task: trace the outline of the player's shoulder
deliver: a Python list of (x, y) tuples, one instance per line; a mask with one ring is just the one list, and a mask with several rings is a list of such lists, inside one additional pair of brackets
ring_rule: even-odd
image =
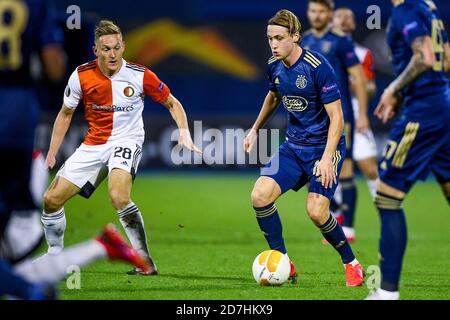
[(307, 49), (309, 50), (303, 48), (304, 52), (303, 58), (304, 60), (311, 68), (316, 69), (320, 67), (323, 63), (327, 63), (327, 61), (325, 57), (320, 53), (316, 51), (311, 50)]
[(347, 38), (347, 35), (338, 27), (332, 27), (330, 30), (330, 34), (331, 34), (338, 38)]
[(76, 71), (79, 73), (94, 69), (95, 69), (97, 65), (97, 61), (95, 60), (93, 60), (86, 63), (82, 64), (76, 68)]
[(303, 38), (308, 38), (313, 35), (313, 33), (312, 29), (310, 29), (306, 30), (304, 33), (303, 31), (302, 38), (305, 39)]
[(131, 62), (124, 60), (125, 66), (127, 68), (133, 71), (139, 72), (141, 73), (145, 72), (146, 68), (145, 66), (137, 63)]

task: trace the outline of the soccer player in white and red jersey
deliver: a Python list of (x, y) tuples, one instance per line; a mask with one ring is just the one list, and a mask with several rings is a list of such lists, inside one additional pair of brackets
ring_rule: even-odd
[(157, 269), (148, 249), (142, 214), (130, 198), (132, 185), (141, 157), (144, 134), (142, 115), (144, 106), (143, 97), (150, 96), (154, 101), (163, 105), (169, 110), (177, 125), (180, 133), (178, 143), (190, 150), (201, 152), (192, 142), (186, 115), (182, 105), (170, 92), (169, 88), (151, 71), (143, 66), (128, 62), (122, 58), (125, 48), (120, 28), (110, 21), (102, 20), (95, 29), (95, 44), (93, 49), (97, 59), (80, 66), (72, 73), (65, 91), (63, 105), (55, 121), (46, 162), (48, 167), (53, 168), (55, 164), (55, 158), (70, 125), (73, 114), (80, 101), (83, 101), (88, 128), (84, 141), (60, 169), (44, 195), (44, 208), (42, 219), (48, 244), (48, 254), (56, 254), (62, 250), (66, 222), (64, 208), (65, 202), (78, 193), (88, 198), (108, 173), (108, 191), (113, 206), (118, 213), (120, 221), (133, 247), (146, 258), (153, 267), (145, 272), (136, 268), (128, 273), (150, 275), (157, 274)]
[[(377, 162), (377, 147), (373, 133), (367, 120), (362, 119), (359, 115), (359, 106), (354, 94), (352, 94), (352, 104), (357, 131), (355, 129), (354, 138), (353, 157), (359, 168), (367, 180), (369, 190), (373, 198), (376, 196), (376, 185), (378, 177)], [(374, 65), (373, 55), (369, 49), (359, 44), (355, 43), (355, 52), (363, 68), (364, 74), (366, 78), (366, 88), (369, 99), (374, 96), (376, 92)], [(350, 37), (356, 28), (356, 24), (353, 12), (350, 8), (342, 7), (335, 10), (333, 18), (333, 25), (339, 28)], [(351, 242), (355, 239), (355, 231), (352, 224), (343, 228), (346, 235)], [(339, 198), (340, 190), (336, 190), (336, 199), (339, 203)], [(361, 120), (365, 123), (363, 125), (359, 124)], [(352, 79), (350, 79), (351, 87), (352, 89)], [(368, 119), (367, 115), (363, 118)]]

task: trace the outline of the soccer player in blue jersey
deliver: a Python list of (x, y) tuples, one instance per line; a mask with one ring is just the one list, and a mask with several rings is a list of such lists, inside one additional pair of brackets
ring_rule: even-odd
[[(342, 208), (344, 232), (349, 240), (353, 241), (355, 237), (353, 226), (354, 224), (354, 215), (356, 206), (357, 192), (353, 178), (354, 173), (353, 166), (353, 138), (355, 129), (361, 132), (365, 132), (369, 127), (369, 123), (367, 113), (368, 97), (366, 89), (366, 81), (364, 75), (363, 69), (355, 52), (354, 45), (351, 38), (344, 33), (340, 29), (332, 27), (331, 23), (333, 16), (334, 3), (333, 0), (309, 0), (307, 13), (311, 28), (303, 36), (301, 44), (304, 48), (313, 50), (319, 52), (328, 60), (335, 71), (340, 92), (345, 123), (344, 128), (347, 146), (346, 158), (343, 165), (336, 198)], [(354, 83), (355, 95), (359, 105), (360, 115), (355, 123), (351, 100), (351, 96), (349, 88), (349, 76), (353, 79)], [(342, 192), (342, 200), (338, 199)]]
[[(339, 90), (333, 70), (327, 60), (321, 54), (299, 47), (301, 25), (297, 17), (289, 10), (281, 10), (268, 21), (267, 34), (269, 44), (273, 55), (268, 62), (268, 70), (269, 90), (256, 121), (244, 141), (244, 148), (247, 153), (251, 151), (257, 139), (258, 131), (282, 102), (287, 112), (288, 120), (286, 140), (264, 168), (251, 193), (252, 202), (258, 223), (271, 249), (287, 254), (282, 234), (282, 225), (278, 211), (274, 203), (282, 194), (291, 189), (296, 191), (309, 182), (309, 190), (306, 207), (309, 217), (320, 230), (325, 238), (339, 253), (345, 268), (346, 286), (360, 286), (363, 281), (362, 267), (355, 257), (341, 227), (330, 213), (329, 206), (336, 187), (339, 174), (345, 154), (345, 139), (343, 133), (343, 117)], [(290, 278), (295, 282), (297, 274), (292, 261)]]
[(385, 90), (374, 113), (385, 123), (396, 114), (399, 106), (404, 105), (390, 132), (389, 139), (379, 166), (380, 181), (375, 202), (381, 218), (380, 263), (382, 277), (380, 289), (368, 296), (368, 300), (389, 299), (399, 299), (399, 281), (407, 239), (406, 222), (402, 203), (406, 195), (417, 180), (426, 178), (431, 170), (440, 184), (447, 199), (450, 203), (450, 92), (446, 72), (450, 67), (450, 51), (448, 37), (436, 6), (432, 1), (416, 0), (392, 0), (394, 6), (388, 29), (387, 40), (392, 52), (392, 63), (397, 77)]

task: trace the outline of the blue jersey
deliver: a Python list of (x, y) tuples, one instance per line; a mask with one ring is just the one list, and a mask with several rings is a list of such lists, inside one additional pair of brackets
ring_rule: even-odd
[(326, 144), (328, 135), (328, 129), (330, 121), (324, 105), (340, 99), (340, 94), (333, 69), (328, 62), (323, 56), (316, 52), (303, 49), (301, 56), (292, 66), (288, 67), (281, 61), (272, 57), (268, 62), (268, 70), (269, 90), (277, 93), (281, 98), (282, 103), (284, 107), (288, 112), (288, 125), (286, 133), (286, 138), (289, 142), (301, 145), (322, 145)]
[(14, 1), (2, 1), (0, 7), (0, 26), (1, 30), (0, 41), (0, 86), (27, 86), (32, 84), (32, 78), (30, 72), (30, 60), (33, 53), (39, 53), (41, 49), (48, 45), (62, 43), (62, 32), (56, 26), (50, 14), (45, 0), (16, 0)]
[(319, 38), (314, 35), (312, 31), (308, 31), (304, 33), (301, 43), (302, 47), (319, 52), (327, 59), (333, 68), (337, 78), (337, 82), (340, 90), (343, 110), (344, 114), (344, 118), (346, 122), (353, 122), (353, 112), (349, 87), (349, 75), (347, 69), (355, 65), (360, 63), (354, 49), (354, 45), (351, 38), (338, 29), (336, 28), (331, 28)]
[[(438, 95), (448, 93), (448, 80), (444, 71), (444, 53), (443, 44), (449, 40), (443, 24), (436, 7), (432, 1), (414, 0), (405, 0), (404, 2), (394, 7), (388, 29), (387, 39), (391, 50), (393, 67), (397, 76), (402, 73), (409, 63), (413, 54), (411, 46), (415, 39), (422, 36), (430, 36), (432, 40), (437, 60), (432, 70), (430, 70), (423, 74), (411, 84), (402, 91), (405, 98), (405, 103), (409, 105), (411, 101), (417, 101), (425, 97)], [(419, 103), (414, 103), (416, 107), (412, 106), (405, 108), (404, 112), (420, 117), (435, 116), (445, 108), (449, 108), (443, 104), (435, 104), (433, 115), (429, 109), (423, 111)]]

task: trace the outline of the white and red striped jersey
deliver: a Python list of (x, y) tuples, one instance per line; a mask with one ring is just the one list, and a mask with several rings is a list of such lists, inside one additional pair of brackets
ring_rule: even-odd
[(135, 139), (142, 144), (145, 134), (143, 125), (142, 114), (144, 106), (144, 96), (150, 96), (155, 102), (162, 103), (169, 97), (170, 90), (154, 73), (144, 66), (128, 62), (122, 59), (122, 65), (119, 71), (109, 78), (102, 73), (96, 59), (78, 67), (71, 75), (64, 95), (64, 105), (69, 108), (75, 109), (82, 99), (85, 109), (85, 115), (88, 125), (88, 130), (83, 143), (89, 145), (99, 145), (107, 142), (125, 138)]

